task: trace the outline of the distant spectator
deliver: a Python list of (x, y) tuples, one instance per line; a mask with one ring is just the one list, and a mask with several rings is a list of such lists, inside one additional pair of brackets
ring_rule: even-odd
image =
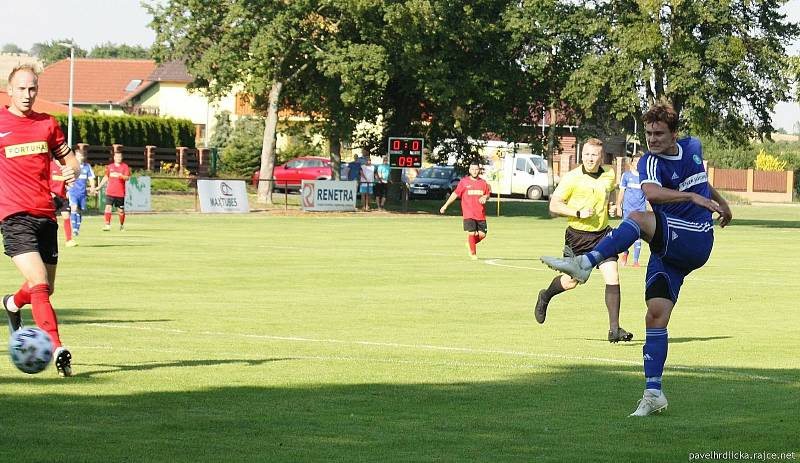
[(381, 210), (385, 207), (387, 187), (390, 179), (391, 169), (388, 163), (388, 158), (384, 156), (381, 163), (375, 167), (375, 183), (374, 190), (376, 201), (377, 210)]
[(347, 177), (345, 178), (349, 181), (359, 181), (361, 168), (361, 162), (358, 155), (354, 155), (354, 158), (352, 162), (348, 163)]
[(362, 205), (365, 211), (369, 211), (370, 209), (369, 200), (370, 202), (370, 196), (373, 192), (373, 184), (375, 180), (375, 172), (374, 167), (371, 162), (371, 158), (367, 155), (366, 159), (366, 163), (361, 166), (360, 173), (360, 179), (359, 192), (361, 193)]

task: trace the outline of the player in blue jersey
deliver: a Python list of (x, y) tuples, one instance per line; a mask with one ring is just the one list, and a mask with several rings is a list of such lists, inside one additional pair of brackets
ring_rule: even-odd
[(632, 213), (588, 254), (572, 257), (542, 257), (542, 261), (550, 267), (571, 276), (580, 282), (585, 282), (598, 262), (624, 251), (640, 238), (649, 243), (651, 252), (646, 275), (646, 340), (643, 347), (644, 371), (646, 382), (644, 394), (632, 416), (645, 416), (667, 409), (668, 402), (661, 388), (662, 375), (667, 355), (668, 337), (667, 326), (685, 277), (692, 271), (703, 266), (709, 258), (714, 240), (712, 213), (718, 213), (720, 226), (724, 227), (730, 223), (732, 214), (727, 202), (709, 183), (703, 164), (701, 142), (695, 138), (677, 139), (678, 116), (670, 105), (660, 104), (651, 108), (643, 117), (649, 150), (639, 162), (637, 169), (640, 173), (642, 190), (653, 208), (652, 212), (645, 211)]
[(71, 211), (70, 217), (73, 233), (76, 238), (79, 234), (82, 218), (82, 213), (86, 208), (88, 193), (94, 194), (95, 190), (95, 175), (90, 165), (85, 160), (82, 152), (79, 150), (75, 152), (77, 161), (81, 164), (75, 180), (68, 190), (68, 198)]
[[(619, 191), (617, 199), (617, 215), (627, 219), (632, 212), (641, 211), (646, 211), (646, 199), (641, 189), (640, 176), (637, 170), (637, 164), (641, 159), (641, 155), (637, 152), (633, 157), (629, 166), (629, 170), (622, 175), (619, 185)], [(641, 238), (634, 242), (633, 267), (639, 267), (639, 259), (641, 248)], [(629, 250), (625, 249), (621, 261), (623, 266), (628, 265)]]

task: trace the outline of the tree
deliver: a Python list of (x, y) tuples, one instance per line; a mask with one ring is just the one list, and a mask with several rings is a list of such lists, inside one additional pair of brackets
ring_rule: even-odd
[(0, 50), (0, 52), (5, 53), (12, 53), (16, 54), (27, 53), (22, 49), (15, 44), (13, 43), (6, 43), (8, 44), (4, 44)]
[[(156, 60), (183, 59), (195, 80), (191, 86), (204, 89), (211, 97), (221, 97), (235, 88), (242, 88), (254, 97), (254, 106), (266, 114), (260, 170), (263, 178), (272, 175), (275, 159), (275, 141), (279, 107), (284, 103), (285, 91), (290, 91), (300, 75), (305, 72), (324, 51), (326, 42), (336, 35), (336, 29), (325, 17), (325, 12), (336, 7), (335, 0), (269, 0), (258, 2), (243, 0), (233, 0), (226, 2), (198, 2), (191, 0), (173, 0), (165, 4), (146, 5), (154, 19), (151, 25), (157, 35), (153, 50)], [(270, 203), (273, 185), (269, 182), (260, 182), (257, 201)]]
[(463, 165), (477, 156), (477, 147), (473, 145), (475, 139), (481, 139), (490, 132), (506, 136), (517, 128), (515, 109), (519, 109), (526, 102), (524, 86), (519, 69), (510, 54), (510, 34), (498, 19), (514, 0), (480, 0), (461, 3), (448, 0), (411, 0), (403, 2), (386, 2), (385, 11), (373, 27), (380, 32), (380, 39), (388, 55), (390, 79), (387, 85), (384, 100), (387, 135), (399, 136), (406, 135), (425, 137), (428, 146), (442, 148), (428, 159), (438, 161), (454, 153)]
[(236, 175), (249, 176), (259, 168), (262, 138), (264, 130), (264, 119), (257, 117), (244, 117), (237, 120), (230, 138), (221, 152), (220, 168), (223, 172)]
[[(31, 53), (42, 61), (44, 66), (48, 66), (56, 62), (70, 57), (70, 48), (60, 44), (65, 43), (74, 43), (73, 39), (63, 39), (59, 40), (52, 40), (47, 42), (35, 43), (31, 49)], [(86, 57), (88, 52), (76, 45), (74, 47), (74, 56), (77, 58)]]
[[(565, 93), (574, 74), (581, 66), (594, 41), (595, 17), (591, 11), (575, 3), (552, 0), (529, 0), (511, 4), (504, 17), (504, 22), (511, 35), (514, 62), (518, 63), (524, 76), (524, 89), (521, 93), (526, 99), (519, 108), (518, 122), (519, 126), (534, 128), (537, 120), (542, 123), (544, 111), (549, 113), (549, 129), (546, 139), (540, 142), (546, 146), (546, 155), (552, 167), (557, 142), (556, 131), (559, 123), (568, 123), (574, 109), (565, 100)], [(550, 187), (554, 184), (553, 169), (548, 169)]]
[(678, 1), (643, 2), (632, 0), (598, 0), (591, 5), (597, 24), (594, 45), (587, 53), (580, 68), (573, 75), (563, 96), (590, 116), (599, 107), (617, 121), (632, 113), (637, 115), (646, 107), (658, 101), (669, 101), (681, 115), (685, 128), (696, 133), (718, 133), (734, 141), (746, 143), (750, 136), (772, 132), (771, 112), (776, 102), (788, 99), (791, 91), (791, 78), (784, 50), (800, 31), (797, 24), (788, 22), (779, 9), (786, 0), (766, 0), (755, 2), (744, 0)]
[(88, 55), (89, 58), (120, 59), (150, 59), (150, 51), (148, 48), (138, 45), (116, 44), (109, 42), (105, 42), (105, 43), (95, 46)]

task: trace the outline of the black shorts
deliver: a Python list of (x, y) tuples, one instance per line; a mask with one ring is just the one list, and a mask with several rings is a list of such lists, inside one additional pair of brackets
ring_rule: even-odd
[(53, 265), (57, 264), (58, 258), (57, 223), (52, 219), (45, 217), (37, 217), (26, 214), (17, 214), (6, 218), (0, 225), (2, 231), (5, 254), (11, 257), (30, 252), (38, 252), (44, 263)]
[[(611, 230), (610, 226), (600, 231), (594, 232), (577, 230), (571, 227), (567, 227), (565, 234), (565, 245), (569, 246), (576, 255), (588, 254)], [(615, 255), (602, 261), (597, 265), (607, 262), (617, 261), (619, 256)]]
[(124, 197), (109, 196), (105, 196), (105, 205), (110, 205), (113, 207), (124, 209), (124, 205), (125, 201)]
[(487, 233), (487, 222), (484, 220), (467, 219), (463, 219), (463, 227), (464, 231), (469, 232), (481, 232), (485, 234)]
[(66, 199), (57, 195), (53, 197), (53, 201), (55, 208), (55, 212), (57, 216), (63, 212), (69, 212), (71, 209), (69, 203)]
[(374, 184), (374, 195), (377, 197), (385, 197), (386, 195), (387, 185), (388, 184), (379, 182)]

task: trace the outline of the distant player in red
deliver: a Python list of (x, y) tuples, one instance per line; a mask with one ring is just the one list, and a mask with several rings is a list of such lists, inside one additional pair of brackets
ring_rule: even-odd
[(481, 167), (477, 162), (469, 165), (469, 176), (462, 179), (455, 190), (440, 209), (440, 213), (444, 214), (446, 210), (457, 198), (461, 198), (461, 204), (464, 230), (467, 234), (467, 243), (469, 255), (472, 260), (477, 260), (476, 245), (486, 237), (487, 229), (485, 210), (485, 204), (491, 193), (489, 185), (479, 177)]
[(50, 161), (53, 157), (62, 164), (61, 174), (67, 184), (73, 180), (79, 165), (58, 124), (52, 116), (34, 112), (32, 108), (38, 92), (38, 75), (31, 65), (22, 65), (14, 68), (8, 78), (8, 92), (12, 105), (0, 108), (0, 227), (3, 235), (4, 249), (26, 281), (16, 294), (3, 296), (2, 302), (9, 321), (9, 327), (12, 332), (22, 327), (21, 306), (31, 303), (33, 317), (37, 325), (50, 336), (55, 347), (54, 360), (59, 376), (71, 376), (71, 353), (63, 346), (59, 336), (57, 318), (50, 301), (54, 288), (58, 255), (57, 228), (54, 206), (50, 190)]
[(61, 216), (63, 220), (66, 242), (66, 246), (71, 247), (77, 246), (77, 242), (73, 239), (72, 226), (70, 218), (70, 208), (68, 200), (66, 198), (66, 180), (62, 173), (62, 168), (55, 160), (51, 160), (50, 165), (50, 190), (53, 196), (53, 200), (56, 214)]
[(105, 224), (103, 231), (109, 231), (111, 227), (112, 206), (117, 208), (120, 224), (120, 231), (124, 231), (125, 213), (124, 207), (126, 182), (130, 177), (130, 170), (128, 165), (122, 161), (124, 156), (118, 152), (114, 154), (114, 162), (110, 164), (106, 167), (106, 174), (98, 186), (98, 190), (107, 184), (104, 216)]

